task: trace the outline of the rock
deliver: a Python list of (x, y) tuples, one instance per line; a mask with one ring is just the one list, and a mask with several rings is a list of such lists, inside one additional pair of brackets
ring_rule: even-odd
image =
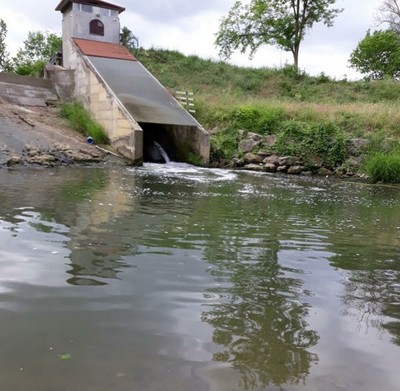
[(349, 153), (353, 155), (359, 155), (368, 144), (370, 142), (366, 139), (362, 138), (354, 138), (349, 141), (348, 150), (349, 148)]
[(347, 167), (348, 166), (353, 168), (357, 168), (361, 165), (362, 159), (362, 157), (360, 156), (353, 156), (346, 160)]
[(246, 153), (244, 156), (244, 162), (248, 164), (257, 164), (262, 163), (264, 159), (263, 157), (256, 154), (250, 153)]
[(7, 165), (10, 166), (17, 165), (22, 163), (22, 158), (19, 156), (14, 154), (10, 156), (6, 162)]
[(322, 158), (318, 157), (314, 157), (310, 162), (310, 166), (314, 168), (315, 169), (321, 168), (324, 162)]
[(301, 173), (304, 169), (304, 166), (296, 165), (294, 166), (289, 167), (288, 171), (287, 172), (288, 174), (297, 175)]
[(290, 166), (295, 165), (300, 162), (301, 159), (297, 157), (290, 156), (286, 156), (284, 157), (280, 157), (278, 162), (279, 166)]
[(237, 132), (239, 140), (241, 140), (245, 137), (246, 133), (246, 131), (242, 129), (238, 130)]
[(223, 168), (228, 169), (235, 168), (234, 161), (232, 160), (230, 161), (225, 165), (224, 164)]
[(279, 163), (279, 157), (276, 155), (272, 155), (267, 157), (263, 160), (263, 163), (267, 164), (271, 164), (278, 165)]
[(253, 132), (249, 132), (247, 135), (247, 138), (258, 142), (259, 140), (260, 142), (263, 138), (262, 136), (258, 134)]
[(209, 130), (208, 131), (209, 134), (212, 135), (218, 134), (218, 133), (220, 130), (216, 127), (213, 128)]
[(38, 155), (41, 152), (38, 150), (33, 148), (29, 148), (31, 149), (28, 149), (28, 153), (27, 153), (29, 157), (33, 157)]
[(250, 170), (254, 171), (265, 172), (265, 166), (258, 164), (248, 164), (244, 166), (244, 168)]
[(344, 176), (346, 174), (347, 170), (346, 168), (341, 167), (337, 169), (334, 172), (335, 176), (340, 177)]
[(258, 156), (261, 160), (262, 158), (262, 162), (268, 155), (269, 157), (269, 153), (264, 151), (260, 151), (255, 154)]
[(306, 176), (308, 177), (312, 176), (312, 171), (303, 171), (299, 174), (302, 176)]
[(271, 173), (275, 173), (277, 170), (277, 168), (275, 164), (270, 163), (266, 163), (264, 166), (265, 171)]
[(256, 141), (252, 139), (248, 139), (240, 141), (239, 146), (239, 150), (245, 153), (251, 152), (253, 149), (260, 145), (260, 141)]
[(264, 138), (264, 143), (269, 146), (271, 147), (275, 146), (278, 140), (278, 137), (275, 135), (269, 135)]
[(243, 167), (245, 163), (244, 160), (245, 159), (233, 158), (232, 161), (232, 166), (235, 167)]
[(332, 175), (332, 171), (324, 167), (322, 167), (318, 170), (317, 174), (321, 176), (328, 176)]
[(281, 166), (277, 167), (277, 172), (280, 173), (286, 173), (287, 171), (287, 170), (286, 166)]
[(38, 154), (29, 158), (28, 159), (28, 163), (34, 164), (45, 165), (55, 162), (56, 160), (55, 156), (45, 153), (41, 153), (43, 154)]

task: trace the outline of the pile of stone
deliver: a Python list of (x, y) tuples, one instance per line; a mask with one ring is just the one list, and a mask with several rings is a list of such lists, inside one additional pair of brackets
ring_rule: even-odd
[(327, 168), (322, 166), (322, 162), (320, 163), (316, 162), (312, 165), (312, 169), (305, 167), (302, 158), (294, 156), (279, 156), (275, 154), (271, 154), (264, 152), (259, 152), (255, 153), (247, 152), (242, 159), (234, 158), (232, 161), (232, 167), (239, 168), (255, 171), (274, 173), (285, 173), (295, 175), (305, 175), (309, 176), (315, 174), (326, 176), (333, 174), (333, 171)]
[(340, 167), (331, 167), (325, 163), (321, 157), (316, 157), (311, 161), (306, 164), (302, 158), (297, 156), (281, 156), (273, 149), (277, 142), (277, 136), (273, 135), (263, 136), (256, 133), (241, 130), (239, 133), (239, 142), (238, 149), (244, 157), (239, 158), (235, 158), (227, 165), (233, 168), (250, 170), (254, 171), (272, 173), (284, 173), (296, 175), (312, 176), (310, 175), (329, 176), (333, 175), (350, 177), (356, 175), (360, 166), (362, 158), (361, 154), (368, 142), (366, 139), (353, 139), (349, 141), (348, 149), (349, 157), (344, 165)]
[(51, 148), (42, 148), (35, 146), (27, 146), (20, 152), (10, 149), (3, 145), (0, 149), (0, 166), (34, 165), (45, 166), (55, 166), (79, 164), (84, 164), (97, 163), (103, 161), (105, 157), (105, 153), (93, 147), (83, 145), (81, 148), (72, 148), (64, 145), (57, 145)]

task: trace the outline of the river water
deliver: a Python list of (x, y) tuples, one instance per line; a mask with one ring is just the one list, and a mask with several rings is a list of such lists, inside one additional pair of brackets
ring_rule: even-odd
[(178, 164), (160, 165), (148, 164), (141, 168), (71, 168), (36, 170), (0, 170), (0, 390), (29, 391), (156, 391), (316, 390), (391, 391), (400, 390), (400, 188), (317, 179), (203, 169)]

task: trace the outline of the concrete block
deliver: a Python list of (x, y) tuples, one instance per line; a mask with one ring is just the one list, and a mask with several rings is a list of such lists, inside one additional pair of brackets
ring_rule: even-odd
[(90, 90), (91, 94), (100, 94), (100, 93), (102, 89), (102, 87), (97, 83), (93, 83), (92, 85), (91, 83)]
[(129, 122), (125, 119), (118, 119), (117, 122), (117, 128), (120, 129), (131, 129), (131, 126)]
[(99, 94), (99, 100), (106, 101), (110, 100), (107, 97), (107, 93), (103, 90), (104, 91), (100, 91)]

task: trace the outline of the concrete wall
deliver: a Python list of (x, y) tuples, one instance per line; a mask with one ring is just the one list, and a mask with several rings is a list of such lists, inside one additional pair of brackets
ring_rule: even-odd
[[(119, 43), (120, 33), (120, 21), (118, 15), (110, 16), (101, 15), (100, 10), (94, 7), (93, 13), (85, 12), (75, 9), (76, 3), (73, 8), (72, 5), (63, 15), (62, 26), (63, 48), (63, 66), (67, 68), (71, 67), (70, 58), (74, 49), (71, 38), (78, 38), (104, 42)], [(89, 23), (94, 19), (102, 20), (101, 21), (104, 25), (104, 36), (93, 35), (89, 33)]]
[(71, 68), (75, 70), (75, 87), (74, 94), (75, 98), (83, 103), (85, 107), (91, 114), (93, 118), (103, 126), (110, 140), (110, 144), (122, 155), (135, 164), (141, 164), (143, 157), (143, 131), (139, 125), (128, 112), (113, 92), (102, 79), (90, 62), (86, 57), (81, 55), (75, 46), (70, 58)]
[(187, 160), (189, 152), (201, 158), (203, 164), (205, 165), (209, 164), (210, 152), (210, 136), (206, 130), (201, 127), (173, 125), (167, 125), (166, 127), (170, 135), (173, 139), (174, 144), (177, 150), (178, 155), (182, 160)]
[(18, 74), (8, 73), (0, 73), (0, 82), (3, 82), (13, 84), (25, 85), (33, 87), (37, 87), (41, 88), (52, 89), (53, 87), (51, 81), (45, 79), (33, 77), (17, 75)]
[(58, 98), (50, 81), (42, 79), (16, 75), (12, 74), (0, 73), (0, 97), (13, 104), (25, 106), (36, 106), (47, 107), (48, 104), (56, 102)]
[(70, 101), (74, 100), (75, 85), (74, 76), (75, 71), (71, 69), (67, 69), (60, 66), (48, 64), (45, 70), (45, 76), (48, 81), (51, 81), (52, 85), (58, 96), (61, 100), (66, 101)]

